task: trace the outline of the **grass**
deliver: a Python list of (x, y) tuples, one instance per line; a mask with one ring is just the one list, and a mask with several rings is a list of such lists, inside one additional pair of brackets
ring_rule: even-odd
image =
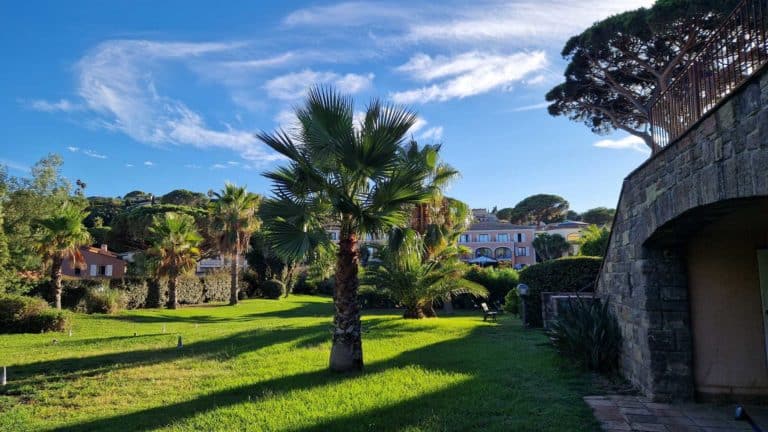
[[(364, 347), (366, 366), (364, 374), (336, 374), (326, 371), (329, 352), (332, 305), (328, 299), (308, 296), (295, 296), (282, 300), (248, 300), (236, 307), (209, 305), (176, 310), (137, 310), (114, 315), (77, 315), (71, 337), (64, 333), (0, 335), (0, 363), (8, 366), (9, 384), (0, 390), (0, 431), (56, 430), (75, 431), (110, 430), (198, 430), (381, 431), (392, 430), (417, 431), (467, 430), (497, 431), (589, 431), (597, 429), (590, 411), (581, 399), (586, 387), (585, 376), (561, 364), (540, 332), (521, 330), (518, 321), (507, 315), (495, 323), (484, 323), (478, 314), (414, 321), (401, 319), (396, 310), (364, 314)], [(178, 334), (183, 336), (184, 348), (176, 349)]]

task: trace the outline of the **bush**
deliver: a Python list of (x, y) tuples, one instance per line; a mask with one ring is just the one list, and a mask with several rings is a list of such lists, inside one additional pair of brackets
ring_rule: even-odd
[(49, 331), (62, 331), (69, 326), (70, 318), (68, 312), (53, 310), (43, 299), (7, 294), (0, 296), (0, 333), (37, 333)]
[[(62, 307), (72, 309), (81, 303), (90, 289), (98, 288), (110, 282), (106, 280), (84, 279), (66, 279), (62, 281)], [(30, 295), (43, 298), (50, 303), (54, 302), (52, 283), (49, 278), (37, 284), (31, 291)]]
[(542, 327), (541, 292), (568, 292), (593, 291), (602, 261), (600, 257), (586, 257), (578, 256), (557, 259), (529, 266), (520, 272), (520, 283), (528, 285), (529, 289), (529, 295), (526, 300), (526, 314), (527, 324), (534, 327)]
[(335, 285), (335, 277), (331, 276), (332, 277), (327, 278), (316, 283), (317, 288), (316, 292), (318, 294), (332, 296), (334, 295)]
[[(202, 298), (204, 302), (218, 302), (229, 301), (231, 293), (231, 276), (229, 272), (223, 271), (217, 271), (204, 275), (201, 280), (203, 290)], [(244, 276), (239, 282), (240, 292), (247, 292), (248, 286), (243, 280)]]
[(360, 287), (358, 295), (359, 302), (362, 309), (390, 309), (396, 307), (396, 303), (387, 293), (377, 289), (374, 286), (364, 285)]
[(126, 278), (122, 279), (113, 279), (110, 283), (110, 288), (120, 291), (122, 295), (124, 308), (133, 309), (147, 307), (150, 293), (150, 285), (146, 279), (142, 278)]
[(556, 348), (560, 353), (588, 369), (600, 372), (610, 372), (617, 370), (621, 340), (621, 336), (617, 320), (608, 309), (608, 301), (603, 304), (597, 299), (586, 301), (580, 298), (570, 300), (567, 308), (561, 312), (552, 324), (548, 334)]
[[(203, 303), (204, 299), (204, 286), (201, 278), (194, 275), (183, 275), (178, 278), (176, 290), (177, 290), (177, 299), (180, 304), (196, 304)], [(163, 282), (167, 291), (167, 280), (164, 280)]]
[(286, 289), (284, 284), (278, 280), (273, 279), (263, 282), (260, 286), (261, 295), (266, 298), (273, 299), (278, 299), (286, 294)]
[(518, 293), (517, 288), (512, 288), (506, 295), (504, 299), (504, 303), (503, 308), (506, 312), (517, 315), (519, 314), (520, 299)]
[(89, 290), (82, 301), (83, 308), (86, 313), (96, 313), (113, 314), (122, 309), (124, 302), (122, 292), (115, 289), (107, 288), (96, 288)]
[(482, 268), (473, 265), (466, 273), (465, 278), (471, 281), (481, 284), (489, 291), (488, 304), (495, 304), (504, 300), (508, 292), (516, 287), (519, 282), (519, 277), (518, 272), (511, 268), (502, 268), (496, 269), (492, 267)]

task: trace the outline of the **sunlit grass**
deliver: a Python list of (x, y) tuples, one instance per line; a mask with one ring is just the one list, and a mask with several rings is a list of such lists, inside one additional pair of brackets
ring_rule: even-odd
[[(0, 391), (0, 431), (42, 430), (324, 430), (399, 430), (422, 431), (445, 430), (586, 431), (595, 429), (590, 412), (581, 399), (584, 383), (582, 375), (562, 367), (540, 333), (521, 330), (517, 321), (505, 316), (497, 323), (484, 323), (478, 314), (417, 321), (402, 320), (396, 311), (366, 314), (364, 342), (366, 369), (362, 374), (341, 375), (327, 372), (332, 308), (329, 299), (295, 295), (282, 301), (249, 300), (236, 307), (217, 305), (184, 308), (176, 311), (156, 310), (129, 311), (116, 316), (77, 315), (71, 337), (65, 334), (0, 335), (0, 365), (8, 366), (9, 384)], [(184, 348), (176, 348), (178, 335), (182, 335)]]

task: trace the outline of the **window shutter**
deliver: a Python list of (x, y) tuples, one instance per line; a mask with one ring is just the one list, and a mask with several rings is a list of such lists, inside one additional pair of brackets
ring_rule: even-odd
[(97, 267), (95, 264), (91, 264), (90, 267), (90, 276), (96, 276), (97, 274)]
[(107, 265), (106, 268), (106, 276), (112, 276), (113, 266), (111, 265)]

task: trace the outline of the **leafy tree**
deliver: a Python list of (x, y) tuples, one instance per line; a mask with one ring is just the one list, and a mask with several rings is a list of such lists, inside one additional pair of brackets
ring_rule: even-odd
[(543, 233), (536, 236), (532, 243), (536, 252), (543, 261), (546, 261), (562, 257), (566, 253), (570, 250), (570, 245), (564, 237), (559, 234), (553, 234)]
[(152, 246), (149, 253), (157, 258), (156, 269), (156, 274), (158, 278), (164, 277), (168, 278), (169, 295), (168, 306), (171, 310), (178, 308), (177, 285), (179, 277), (192, 271), (196, 268), (197, 260), (200, 256), (199, 246), (203, 239), (197, 231), (194, 218), (188, 215), (171, 212), (156, 215), (150, 228), (150, 232), (152, 236)]
[(546, 100), (551, 103), (548, 109), (552, 116), (563, 115), (574, 121), (583, 121), (594, 133), (603, 134), (619, 129), (641, 138), (654, 152), (659, 148), (653, 141), (649, 129), (650, 103), (656, 95), (665, 90), (677, 74), (701, 48), (703, 43), (727, 13), (733, 10), (738, 0), (659, 0), (650, 8), (642, 8), (613, 16), (598, 22), (580, 34), (569, 39), (562, 50), (562, 55), (569, 63), (565, 71), (565, 80), (547, 93)]
[(501, 220), (509, 221), (512, 216), (513, 212), (513, 208), (506, 207), (508, 208), (503, 208), (498, 210), (495, 214), (498, 219)]
[(154, 204), (154, 196), (153, 194), (137, 190), (135, 190), (126, 194), (123, 198), (125, 205), (129, 207), (140, 204)]
[(408, 154), (402, 145), (409, 130), (417, 120), (414, 112), (395, 106), (387, 106), (376, 100), (369, 104), (360, 123), (355, 126), (353, 101), (329, 88), (316, 87), (310, 90), (304, 105), (295, 110), (299, 125), (291, 134), (284, 131), (257, 135), (261, 140), (289, 160), (289, 164), (266, 174), (272, 181), (274, 197), (265, 201), (262, 208), (268, 237), (276, 252), (284, 256), (302, 259), (319, 244), (329, 241), (322, 225), (330, 221), (340, 223), (340, 237), (335, 278), (335, 325), (329, 368), (338, 371), (361, 370), (363, 366), (360, 312), (358, 300), (358, 238), (365, 233), (382, 233), (394, 226), (403, 226), (409, 221), (409, 206), (428, 201), (433, 193), (424, 185), (437, 161), (437, 150), (433, 147), (423, 153), (424, 163), (412, 163), (417, 154)]
[(207, 205), (209, 201), (208, 195), (202, 193), (190, 191), (185, 189), (176, 189), (162, 196), (160, 199), (160, 204), (167, 204), (182, 205), (192, 207), (203, 207)]
[(582, 233), (581, 244), (579, 252), (580, 255), (589, 256), (605, 256), (608, 245), (610, 234), (610, 230), (604, 227), (601, 228), (596, 225), (591, 225), (583, 230)]
[(604, 207), (599, 207), (590, 209), (582, 213), (582, 221), (587, 223), (592, 224), (599, 226), (603, 226), (611, 224), (613, 220), (615, 212), (615, 209), (611, 209)]
[(567, 214), (566, 215), (566, 219), (572, 221), (581, 221), (582, 219), (582, 215), (577, 212), (573, 210), (568, 210)]
[(89, 215), (85, 222), (86, 226), (90, 228), (95, 227), (97, 218), (101, 219), (103, 225), (110, 226), (115, 218), (122, 212), (124, 211), (124, 205), (123, 200), (116, 198), (92, 196), (87, 198)]
[(519, 202), (512, 210), (510, 216), (510, 222), (517, 224), (537, 224), (563, 221), (568, 210), (569, 204), (565, 199), (557, 195), (545, 194), (536, 194), (528, 197)]
[(260, 221), (257, 216), (257, 212), (261, 197), (247, 191), (245, 187), (239, 187), (228, 182), (222, 191), (214, 194), (215, 200), (212, 205), (213, 221), (213, 227), (219, 251), (231, 257), (231, 288), (230, 305), (236, 305), (238, 301), (239, 260), (243, 252), (247, 249), (252, 233), (259, 229)]
[(145, 250), (151, 246), (151, 235), (150, 228), (156, 216), (171, 212), (188, 215), (194, 218), (198, 232), (204, 235), (204, 242), (200, 245), (201, 251), (207, 253), (215, 250), (215, 242), (210, 235), (212, 231), (209, 227), (210, 221), (210, 216), (208, 209), (174, 205), (149, 205), (132, 207), (125, 210), (114, 218), (109, 236), (109, 244), (112, 249), (121, 251), (134, 250)]
[(79, 248), (90, 243), (91, 237), (83, 223), (88, 213), (77, 205), (67, 202), (51, 216), (35, 221), (41, 230), (36, 243), (37, 250), (45, 262), (50, 264), (51, 281), (56, 308), (61, 310), (62, 280), (62, 263), (65, 258), (70, 257), (74, 266), (83, 262), (83, 258)]
[(366, 272), (366, 282), (387, 293), (396, 301), (405, 307), (404, 318), (418, 319), (435, 315), (432, 305), (435, 300), (445, 298), (449, 295), (469, 294), (481, 297), (488, 297), (488, 289), (477, 283), (464, 279), (465, 267), (458, 259), (458, 249), (454, 246), (443, 247), (439, 253), (430, 256), (424, 238), (413, 229), (393, 229), (390, 233), (388, 244), (381, 252), (382, 262)]

